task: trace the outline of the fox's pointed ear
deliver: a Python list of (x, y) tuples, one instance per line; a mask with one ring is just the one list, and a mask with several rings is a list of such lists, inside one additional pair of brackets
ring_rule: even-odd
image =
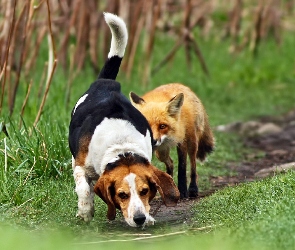
[(129, 96), (130, 98), (131, 103), (134, 105), (141, 105), (145, 103), (144, 99), (143, 99), (137, 95), (133, 92), (130, 92)]
[(167, 111), (170, 116), (174, 116), (178, 114), (183, 104), (184, 98), (184, 97), (183, 93), (179, 93), (179, 94), (172, 98), (168, 103), (167, 107)]

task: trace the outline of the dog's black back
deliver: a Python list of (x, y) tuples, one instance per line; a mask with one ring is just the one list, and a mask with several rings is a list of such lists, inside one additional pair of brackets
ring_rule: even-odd
[(104, 79), (97, 79), (84, 94), (88, 94), (84, 102), (79, 105), (76, 109), (72, 111), (72, 117), (69, 129), (69, 142), (71, 153), (75, 157), (79, 147), (79, 139), (86, 136), (89, 137), (93, 134), (96, 127), (101, 123), (104, 118), (113, 118), (126, 120), (132, 124), (141, 134), (146, 135), (147, 129), (152, 134), (151, 130), (147, 121), (144, 116), (140, 113), (120, 91), (120, 84), (114, 80)]
[(115, 81), (119, 70), (122, 59), (123, 58), (117, 55), (116, 50), (112, 51), (112, 47), (108, 58), (98, 77), (98, 78), (82, 96), (77, 103), (72, 112), (71, 120), (69, 128), (69, 144), (71, 152), (74, 158), (79, 150), (79, 145), (81, 138), (91, 138), (96, 127), (106, 118), (110, 118), (126, 120), (134, 126), (139, 132), (145, 136), (148, 130), (150, 132), (151, 138), (151, 145), (153, 145), (152, 132), (146, 119), (130, 102), (121, 92), (120, 83)]

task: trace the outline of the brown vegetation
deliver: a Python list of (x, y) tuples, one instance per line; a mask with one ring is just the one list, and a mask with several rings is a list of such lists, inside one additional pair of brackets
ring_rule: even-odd
[[(122, 68), (125, 72), (127, 77), (131, 75), (134, 63), (135, 54), (139, 52), (138, 47), (142, 36), (144, 41), (144, 51), (142, 56), (144, 64), (142, 74), (143, 84), (147, 84), (150, 76), (160, 70), (168, 61), (172, 60), (179, 48), (184, 46), (188, 68), (192, 62), (192, 54), (196, 55), (205, 74), (209, 75), (210, 70), (199, 46), (194, 31), (198, 27), (202, 36), (216, 35), (223, 38), (230, 37), (233, 42), (229, 52), (236, 53), (244, 49), (249, 49), (257, 56), (261, 39), (272, 35), (279, 46), (281, 39), (281, 33), (283, 28), (294, 29), (291, 21), (294, 14), (294, 0), (283, 1), (283, 0), (260, 1), (248, 0), (228, 0), (224, 1), (212, 0), (112, 0), (108, 1), (90, 0), (41, 0), (37, 1), (29, 0), (0, 0), (0, 80), (1, 84), (0, 103), (0, 114), (4, 105), (8, 104), (10, 116), (13, 112), (19, 84), (27, 84), (27, 91), (20, 114), (23, 114), (31, 88), (38, 88), (41, 96), (39, 109), (34, 125), (36, 125), (40, 117), (57, 63), (69, 74), (67, 97), (68, 101), (72, 82), (75, 76), (84, 66), (86, 61), (90, 61), (95, 72), (99, 71), (98, 62), (106, 57), (109, 47), (110, 34), (103, 20), (102, 11), (115, 13), (124, 18), (127, 24), (129, 32), (129, 41), (126, 54), (129, 60), (125, 60)], [(167, 51), (167, 55), (152, 69), (151, 61), (157, 31), (173, 37), (175, 45)], [(47, 46), (48, 57), (44, 64), (44, 72), (38, 87), (29, 74), (34, 68), (42, 47)], [(226, 21), (217, 18), (219, 14), (227, 16)], [(221, 32), (216, 32), (216, 25)]]

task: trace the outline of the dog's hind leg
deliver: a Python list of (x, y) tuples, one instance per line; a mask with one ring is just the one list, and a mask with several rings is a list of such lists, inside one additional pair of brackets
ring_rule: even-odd
[(190, 176), (190, 182), (188, 190), (188, 194), (190, 198), (194, 198), (198, 196), (198, 183), (197, 185), (198, 176), (196, 168), (196, 158), (198, 147), (197, 148), (197, 143), (191, 143), (188, 148), (188, 152), (189, 156), (191, 169)]
[(74, 178), (76, 186), (75, 190), (78, 196), (78, 211), (76, 216), (82, 218), (85, 222), (91, 221), (94, 215), (94, 192), (93, 185), (90, 179), (86, 175), (84, 167), (76, 166), (74, 170)]
[(186, 198), (188, 197), (187, 186), (186, 168), (187, 166), (187, 145), (186, 145), (183, 143), (177, 145), (178, 163), (178, 188), (180, 193), (180, 197), (181, 199)]

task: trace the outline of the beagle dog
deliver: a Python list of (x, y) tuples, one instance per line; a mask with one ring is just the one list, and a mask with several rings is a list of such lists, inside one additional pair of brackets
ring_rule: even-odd
[(107, 219), (111, 220), (115, 219), (117, 209), (121, 210), (126, 222), (133, 227), (154, 224), (154, 219), (149, 214), (150, 207), (149, 203), (154, 197), (158, 190), (166, 206), (175, 206), (179, 198), (179, 192), (172, 178), (164, 172), (151, 165), (153, 146), (152, 132), (146, 119), (130, 102), (121, 92), (119, 83), (115, 81), (126, 47), (128, 34), (126, 26), (123, 20), (117, 16), (109, 13), (104, 13), (105, 20), (110, 28), (112, 35), (111, 46), (108, 58), (97, 79), (77, 102), (72, 112), (69, 128), (69, 145), (72, 155), (73, 174), (76, 186), (75, 190), (78, 197), (78, 211), (77, 216), (86, 221), (92, 220), (94, 213), (94, 192), (108, 205)]

